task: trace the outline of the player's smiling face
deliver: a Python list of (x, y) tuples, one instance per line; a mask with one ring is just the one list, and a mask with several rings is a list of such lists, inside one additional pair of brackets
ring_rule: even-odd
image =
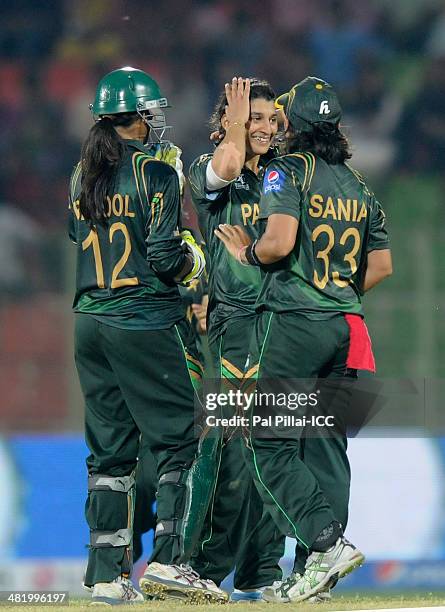
[(251, 108), (250, 119), (247, 125), (246, 142), (246, 152), (248, 156), (266, 154), (271, 145), (271, 143), (278, 129), (276, 109), (274, 105), (274, 100), (270, 101), (259, 98), (251, 101)]

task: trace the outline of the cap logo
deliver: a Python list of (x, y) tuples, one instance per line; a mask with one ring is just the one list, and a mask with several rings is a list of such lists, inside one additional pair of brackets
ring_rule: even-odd
[(319, 113), (320, 115), (324, 114), (326, 115), (330, 113), (331, 111), (328, 105), (328, 101), (327, 100), (323, 100), (320, 104)]

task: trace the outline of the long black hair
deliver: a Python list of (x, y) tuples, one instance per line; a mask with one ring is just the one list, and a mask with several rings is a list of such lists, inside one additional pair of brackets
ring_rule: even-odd
[(295, 131), (290, 124), (286, 137), (288, 152), (290, 153), (298, 151), (303, 152), (310, 152), (322, 158), (329, 164), (338, 164), (343, 163), (352, 156), (347, 138), (340, 129), (338, 125), (331, 124), (327, 122), (316, 122), (318, 123), (308, 124), (308, 130)]
[[(255, 99), (263, 99), (267, 101), (274, 101), (276, 97), (275, 93), (268, 81), (252, 78), (250, 81), (250, 93), (249, 98), (250, 102)], [(221, 120), (225, 112), (227, 101), (225, 90), (220, 95), (216, 104), (213, 112), (209, 120), (209, 125), (212, 131), (218, 131), (221, 137), (225, 137), (225, 131), (221, 124)]]
[(92, 228), (95, 224), (106, 225), (107, 221), (107, 207), (106, 197), (113, 192), (116, 174), (126, 148), (125, 141), (119, 136), (114, 127), (119, 126), (129, 127), (137, 118), (137, 113), (132, 112), (103, 117), (93, 125), (82, 147), (81, 157), (82, 163), (82, 176), (79, 208), (82, 215)]

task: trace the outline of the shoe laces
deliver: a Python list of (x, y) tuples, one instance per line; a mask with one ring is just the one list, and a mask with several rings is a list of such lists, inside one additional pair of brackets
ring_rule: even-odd
[(189, 564), (180, 564), (179, 566), (175, 566), (180, 570), (182, 574), (194, 581), (199, 581), (204, 584), (213, 585), (213, 581), (206, 579), (202, 578)]
[(123, 599), (128, 600), (134, 599), (138, 595), (132, 583), (129, 579), (125, 577), (119, 576), (113, 582), (120, 584), (122, 588), (123, 592)]
[(283, 596), (287, 596), (287, 594), (291, 587), (292, 587), (301, 579), (301, 575), (299, 573), (293, 572), (281, 583), (281, 584), (276, 590)]
[(292, 572), (287, 578), (284, 582), (288, 583), (292, 585), (293, 585), (301, 578), (301, 574), (296, 572)]
[(177, 566), (181, 572), (191, 578), (196, 579), (194, 580), (199, 580), (200, 578), (199, 574), (188, 564), (179, 564), (181, 565)]

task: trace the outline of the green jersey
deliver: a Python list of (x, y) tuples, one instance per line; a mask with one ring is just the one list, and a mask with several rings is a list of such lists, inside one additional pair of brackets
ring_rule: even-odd
[(182, 303), (178, 288), (172, 279), (181, 271), (186, 262), (178, 230), (181, 206), (178, 174), (172, 167), (154, 157), (155, 151), (146, 148), (138, 141), (126, 141), (127, 148), (116, 176), (113, 193), (107, 195), (107, 224), (93, 229), (81, 216), (79, 206), (79, 198), (81, 187), (81, 163), (77, 165), (72, 175), (70, 187), (70, 238), (77, 244), (77, 262), (76, 291), (73, 307), (76, 312), (87, 313), (110, 325), (126, 329), (142, 329), (149, 330), (169, 328), (184, 316)]
[(380, 205), (359, 174), (346, 164), (331, 165), (310, 153), (292, 153), (273, 160), (266, 169), (260, 205), (261, 217), (266, 218), (273, 214), (287, 214), (299, 221), (296, 243), (290, 254), (284, 259), (269, 267), (258, 301), (258, 310), (269, 310), (277, 312), (300, 311), (313, 318), (323, 318), (339, 312), (362, 313), (361, 296), (368, 252), (388, 248), (389, 244), (385, 224), (385, 216)]
[(255, 305), (262, 282), (262, 273), (259, 268), (244, 266), (228, 254), (222, 242), (215, 236), (214, 231), (220, 224), (225, 223), (242, 226), (254, 240), (258, 237), (259, 200), (261, 191), (263, 171), (258, 175), (244, 167), (239, 177), (222, 189), (215, 191), (208, 191), (206, 187), (206, 175), (207, 167), (212, 158), (212, 154), (203, 154), (192, 163), (189, 172), (192, 200), (197, 212), (200, 228), (206, 244), (210, 262), (208, 286), (209, 301), (208, 312), (208, 326), (209, 340), (212, 341), (225, 327), (229, 319), (249, 315), (255, 312)]

